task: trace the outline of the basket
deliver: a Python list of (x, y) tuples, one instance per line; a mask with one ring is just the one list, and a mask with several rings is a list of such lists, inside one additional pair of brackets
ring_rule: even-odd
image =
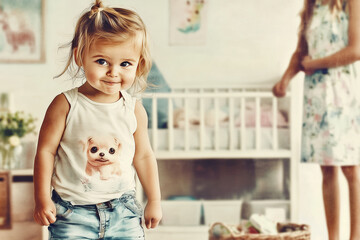
[[(255, 234), (245, 233), (241, 231), (241, 227), (233, 226), (221, 222), (217, 222), (212, 224), (209, 230), (209, 240), (310, 240), (310, 229), (308, 225), (304, 224), (300, 225), (296, 224), (292, 224), (300, 227), (300, 231), (289, 232), (285, 232), (279, 233), (275, 235), (261, 234)], [(227, 233), (218, 235), (219, 234), (214, 234), (214, 230), (217, 226), (221, 228)], [(283, 225), (278, 223), (278, 229), (279, 225)]]

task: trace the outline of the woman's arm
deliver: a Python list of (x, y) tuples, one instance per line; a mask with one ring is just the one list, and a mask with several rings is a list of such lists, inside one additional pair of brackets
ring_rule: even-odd
[(55, 222), (56, 210), (51, 198), (51, 178), (53, 173), (54, 161), (57, 150), (65, 128), (65, 121), (70, 107), (64, 95), (59, 95), (53, 100), (48, 109), (41, 127), (38, 144), (37, 151), (35, 158), (34, 169), (34, 189), (35, 205), (34, 218), (37, 223), (41, 225), (48, 225), (51, 223)]
[(137, 129), (134, 134), (135, 144), (135, 154), (133, 162), (135, 168), (140, 181), (143, 187), (148, 200), (144, 215), (145, 219), (145, 224), (147, 228), (155, 228), (158, 224), (162, 216), (160, 203), (161, 197), (158, 174), (157, 162), (149, 141), (147, 125), (148, 123), (148, 118), (145, 110), (141, 103), (138, 100), (135, 107), (135, 113), (137, 121)]
[(301, 60), (303, 55), (304, 57), (307, 48), (305, 44), (304, 39), (299, 39), (299, 40), (296, 51), (293, 53), (288, 66), (281, 78), (274, 86), (272, 90), (274, 95), (277, 97), (281, 97), (285, 96), (287, 87), (290, 81), (298, 72), (302, 70), (301, 65), (300, 58)]
[(359, 29), (360, 23), (360, 0), (349, 0), (348, 5), (349, 3), (349, 23), (348, 36), (349, 40), (348, 45), (344, 48), (333, 54), (323, 58), (315, 59), (306, 58), (302, 61), (302, 65), (306, 71), (313, 71), (318, 69), (327, 68), (331, 68), (346, 65), (354, 62), (360, 59), (360, 27)]
[(282, 77), (280, 81), (286, 82), (290, 82), (290, 81), (298, 72), (302, 70), (301, 67), (300, 60), (302, 55), (300, 51), (298, 50), (296, 50), (293, 54), (290, 60), (289, 64)]

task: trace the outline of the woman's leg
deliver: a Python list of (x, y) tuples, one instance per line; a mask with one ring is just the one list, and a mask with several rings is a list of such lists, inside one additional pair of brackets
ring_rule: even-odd
[(322, 183), (323, 197), (325, 212), (327, 226), (329, 238), (329, 240), (339, 240), (339, 230), (340, 208), (340, 194), (339, 190), (338, 171), (338, 167), (334, 166), (321, 166), (321, 168), (323, 179)]
[(359, 166), (344, 166), (343, 165), (342, 170), (347, 180), (349, 188), (350, 211), (350, 218), (351, 222), (350, 231), (350, 240), (356, 240), (360, 239), (360, 170)]

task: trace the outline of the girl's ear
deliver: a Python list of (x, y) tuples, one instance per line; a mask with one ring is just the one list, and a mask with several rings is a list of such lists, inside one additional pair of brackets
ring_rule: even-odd
[(78, 49), (79, 48), (74, 48), (73, 53), (74, 60), (76, 64), (80, 67), (81, 67), (81, 63), (78, 58), (78, 54), (77, 56), (78, 52), (77, 53)]

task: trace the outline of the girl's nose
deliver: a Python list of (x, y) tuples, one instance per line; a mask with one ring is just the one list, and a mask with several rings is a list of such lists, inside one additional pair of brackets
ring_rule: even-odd
[(110, 77), (114, 78), (119, 76), (118, 69), (115, 67), (111, 67), (107, 73), (106, 75), (109, 77)]

